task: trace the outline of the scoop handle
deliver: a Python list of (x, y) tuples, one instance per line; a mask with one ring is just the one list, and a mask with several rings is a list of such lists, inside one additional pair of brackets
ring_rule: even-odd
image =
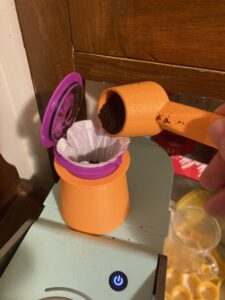
[(160, 110), (157, 114), (156, 119), (161, 128), (166, 130), (177, 134), (191, 139), (214, 148), (218, 148), (217, 147), (208, 136), (208, 128), (211, 122), (217, 119), (225, 118), (225, 117), (219, 114), (210, 112), (185, 105), (171, 101), (168, 101)]

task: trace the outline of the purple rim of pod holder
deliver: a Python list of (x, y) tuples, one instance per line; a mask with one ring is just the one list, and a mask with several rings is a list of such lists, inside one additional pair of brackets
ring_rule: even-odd
[(120, 165), (122, 161), (122, 157), (123, 155), (118, 156), (116, 160), (114, 162), (108, 163), (102, 166), (97, 167), (86, 167), (75, 165), (69, 161), (65, 159), (58, 153), (56, 149), (54, 149), (54, 155), (57, 162), (71, 173), (77, 177), (84, 179), (99, 179), (108, 176), (114, 172)]
[[(74, 123), (80, 110), (82, 93), (78, 93), (82, 90), (82, 79), (79, 73), (74, 72), (68, 75), (59, 83), (48, 104), (44, 114), (41, 129), (41, 143), (46, 148), (54, 147), (54, 155), (57, 162), (71, 173), (77, 177), (85, 179), (97, 179), (105, 177), (113, 173), (120, 165), (122, 161), (122, 155), (118, 156), (116, 160), (99, 167), (96, 165), (95, 167), (77, 166), (64, 158), (56, 151), (56, 145), (59, 138), (65, 136), (66, 131), (63, 125), (69, 127)], [(77, 95), (73, 93), (77, 91)], [(78, 100), (78, 103), (74, 102)]]

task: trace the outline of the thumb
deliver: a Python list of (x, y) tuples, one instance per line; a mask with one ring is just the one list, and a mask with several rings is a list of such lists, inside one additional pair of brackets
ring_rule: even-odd
[(222, 119), (218, 119), (212, 122), (209, 127), (209, 136), (212, 140), (217, 146), (219, 151), (220, 151), (221, 155), (225, 161), (225, 118), (220, 118)]

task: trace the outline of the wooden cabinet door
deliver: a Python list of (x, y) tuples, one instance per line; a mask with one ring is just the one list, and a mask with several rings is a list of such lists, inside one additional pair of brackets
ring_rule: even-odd
[[(18, 16), (29, 63), (32, 78), (36, 95), (36, 99), (41, 117), (42, 117), (46, 106), (52, 93), (63, 77), (74, 70), (74, 54), (73, 43), (71, 35), (70, 18), (68, 7), (68, 0), (15, 0)], [(86, 118), (85, 100), (83, 104), (80, 115), (80, 119)]]
[(32, 0), (15, 0), (31, 70), (41, 114), (51, 91), (65, 74), (73, 70), (80, 72), (85, 79), (118, 83), (124, 83), (148, 80), (156, 81), (169, 91), (202, 96), (207, 96), (225, 99), (225, 1), (200, 0), (196, 1), (181, 0), (167, 0), (163, 1), (153, 0)]
[(75, 67), (87, 78), (104, 81), (122, 83), (146, 80), (154, 80), (162, 84), (167, 90), (189, 94), (225, 98), (225, 55), (225, 2), (204, 0), (194, 1), (166, 0), (162, 1), (154, 0), (106, 0), (69, 0), (72, 35), (74, 43), (74, 49)]

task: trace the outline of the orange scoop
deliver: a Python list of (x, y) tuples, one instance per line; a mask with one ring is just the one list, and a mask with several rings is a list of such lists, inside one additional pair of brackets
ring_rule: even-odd
[(164, 89), (158, 84), (154, 82), (142, 82), (133, 84), (125, 85), (109, 88), (103, 91), (99, 98), (98, 109), (98, 115), (101, 123), (106, 132), (112, 135), (119, 136), (143, 136), (147, 135), (152, 136), (157, 134), (164, 129), (166, 130), (210, 146), (216, 148), (215, 144), (208, 138), (208, 126), (213, 120), (224, 117), (220, 115), (170, 101)]

